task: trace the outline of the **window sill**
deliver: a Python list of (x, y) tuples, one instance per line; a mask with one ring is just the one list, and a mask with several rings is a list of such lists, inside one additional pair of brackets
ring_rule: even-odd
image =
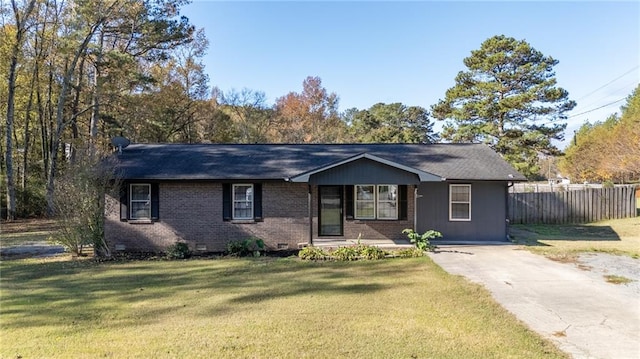
[(127, 221), (129, 222), (127, 223), (132, 224), (151, 224), (154, 222), (150, 219), (132, 219)]
[(230, 223), (235, 224), (253, 224), (257, 223), (256, 220), (252, 219), (234, 219), (230, 221)]
[(380, 221), (386, 221), (384, 222), (391, 221), (399, 221), (402, 219), (394, 218), (356, 218), (351, 220), (357, 223), (363, 222)]

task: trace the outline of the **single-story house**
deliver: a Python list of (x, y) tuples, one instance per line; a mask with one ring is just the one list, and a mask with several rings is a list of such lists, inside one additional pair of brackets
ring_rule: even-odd
[(178, 241), (186, 242), (192, 250), (208, 252), (223, 251), (229, 241), (253, 237), (262, 239), (269, 250), (293, 249), (331, 239), (377, 239), (406, 240), (403, 229), (412, 228), (421, 233), (430, 229), (440, 231), (446, 241), (506, 241), (508, 233), (507, 204), (508, 188), (513, 182), (527, 180), (488, 146), (480, 144), (133, 144), (116, 152), (116, 172), (121, 184), (120, 196), (106, 196), (105, 238), (112, 251), (161, 251)]

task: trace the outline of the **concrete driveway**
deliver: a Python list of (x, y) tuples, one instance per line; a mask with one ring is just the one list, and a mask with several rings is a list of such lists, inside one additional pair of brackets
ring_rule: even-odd
[(482, 245), (476, 246), (454, 245), (442, 245), (430, 257), (450, 274), (461, 275), (473, 282), (481, 284), (490, 291), (496, 301), (535, 331), (556, 343), (559, 348), (577, 358), (640, 358), (640, 294), (628, 286), (608, 283), (603, 278), (594, 276), (572, 264), (554, 262), (542, 256), (533, 254), (516, 245)]

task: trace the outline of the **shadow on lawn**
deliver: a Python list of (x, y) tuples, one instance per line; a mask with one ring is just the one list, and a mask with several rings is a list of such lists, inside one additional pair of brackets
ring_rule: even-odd
[(245, 306), (288, 297), (332, 293), (357, 298), (366, 293), (371, 293), (403, 285), (401, 280), (391, 282), (378, 279), (391, 274), (396, 278), (402, 278), (413, 266), (393, 264), (393, 260), (362, 263), (312, 263), (286, 259), (242, 260), (144, 261), (99, 263), (90, 260), (47, 262), (2, 262), (3, 288), (1, 314), (3, 327), (8, 329), (37, 327), (49, 325), (62, 326), (69, 331), (77, 331), (89, 327), (103, 327), (114, 328), (130, 325), (143, 325), (162, 321), (164, 315), (180, 317), (183, 310), (200, 315), (212, 316), (241, 312)]
[(529, 225), (512, 225), (509, 230), (510, 236), (516, 243), (532, 246), (548, 246), (548, 244), (542, 243), (539, 240), (550, 241), (556, 240), (561, 241), (622, 241), (617, 232), (611, 226), (602, 226), (578, 224), (531, 224)]

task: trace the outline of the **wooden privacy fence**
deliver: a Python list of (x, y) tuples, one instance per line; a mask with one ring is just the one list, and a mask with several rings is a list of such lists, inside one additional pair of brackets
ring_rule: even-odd
[(609, 219), (636, 217), (637, 213), (635, 190), (635, 186), (624, 186), (612, 188), (593, 188), (561, 192), (513, 193), (509, 193), (509, 216), (511, 224), (530, 224), (543, 223), (547, 224), (562, 223), (586, 223)]

